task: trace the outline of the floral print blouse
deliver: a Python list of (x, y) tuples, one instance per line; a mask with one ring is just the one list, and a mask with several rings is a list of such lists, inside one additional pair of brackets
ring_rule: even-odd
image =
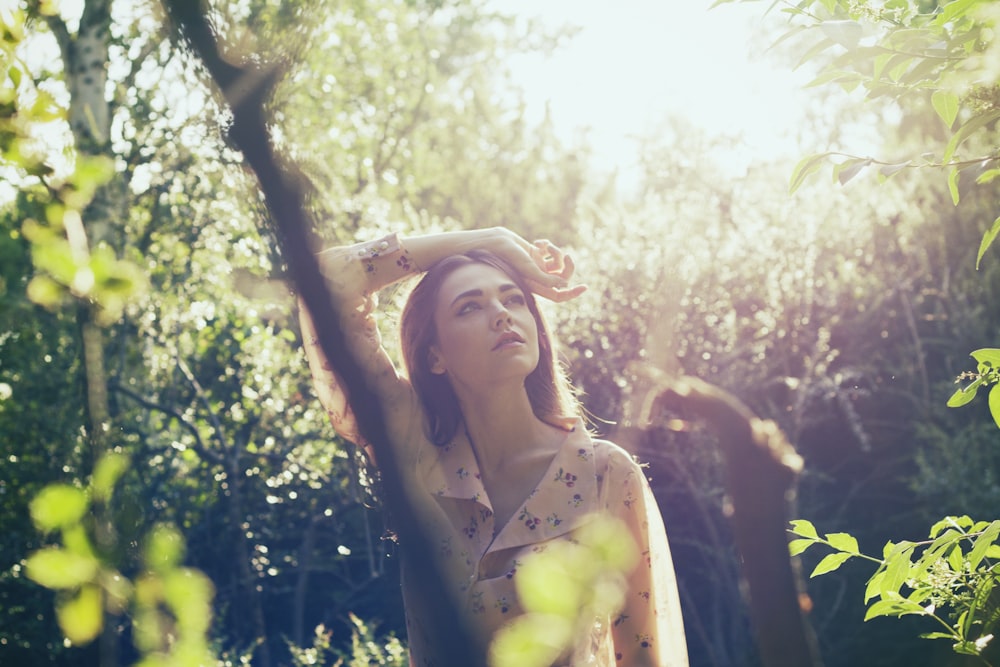
[[(327, 251), (320, 255), (327, 282), (342, 305), (342, 325), (354, 353), (365, 366), (385, 404), (387, 422), (403, 470), (415, 470), (415, 484), (432, 508), (430, 534), (454, 589), (476, 629), (489, 638), (523, 611), (517, 591), (518, 567), (531, 554), (545, 551), (555, 540), (573, 540), (574, 531), (600, 512), (618, 518), (628, 528), (641, 556), (628, 577), (623, 607), (605, 618), (594, 618), (590, 633), (559, 665), (680, 667), (688, 664), (678, 593), (668, 543), (659, 511), (641, 467), (618, 445), (592, 437), (577, 420), (539, 483), (505, 525), (496, 525), (474, 452), (464, 432), (440, 448), (426, 439), (419, 404), (407, 381), (399, 376), (382, 347), (372, 316), (374, 296), (369, 294), (367, 275), (379, 271), (391, 271), (390, 281), (415, 270), (408, 256), (394, 235), (373, 242)], [(339, 434), (362, 445), (346, 396), (318, 347), (316, 333), (303, 307), (302, 322), (306, 352), (319, 397)], [(411, 665), (433, 666), (436, 647), (429, 646), (422, 623), (421, 605), (406, 583), (413, 575), (404, 566), (403, 581)]]

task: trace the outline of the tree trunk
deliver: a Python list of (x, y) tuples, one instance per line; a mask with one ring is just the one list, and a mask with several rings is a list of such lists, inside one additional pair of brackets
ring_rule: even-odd
[(741, 554), (743, 575), (748, 588), (751, 619), (757, 635), (759, 652), (765, 667), (820, 667), (821, 662), (813, 631), (804, 614), (810, 605), (804, 590), (797, 562), (789, 557), (787, 531), (789, 513), (794, 497), (795, 482), (802, 465), (801, 459), (774, 423), (758, 419), (732, 396), (718, 388), (694, 378), (683, 378), (674, 382), (661, 380), (656, 391), (657, 401), (645, 401), (648, 407), (654, 403), (684, 413), (690, 413), (705, 421), (718, 436), (726, 464), (726, 488), (732, 503), (731, 523), (736, 545)]
[[(73, 37), (59, 16), (45, 17), (60, 47), (67, 86), (70, 94), (69, 122), (79, 157), (102, 155), (112, 158), (109, 138), (112, 105), (106, 94), (110, 35), (110, 0), (88, 0), (84, 6), (77, 34)], [(95, 319), (95, 306), (81, 304), (77, 311), (84, 384), (86, 420), (85, 427), (90, 446), (88, 468), (92, 468), (109, 447), (108, 439), (111, 433), (107, 377), (104, 355), (104, 335)], [(118, 217), (111, 212), (122, 208), (120, 181), (100, 187), (98, 194), (82, 213), (82, 226), (67, 217), (65, 221), (67, 238), (77, 259), (86, 259), (91, 245), (108, 241)], [(106, 612), (99, 647), (101, 667), (113, 667), (118, 664), (118, 639), (113, 620)], [(96, 507), (96, 540), (101, 550), (111, 550), (116, 536), (103, 507)]]

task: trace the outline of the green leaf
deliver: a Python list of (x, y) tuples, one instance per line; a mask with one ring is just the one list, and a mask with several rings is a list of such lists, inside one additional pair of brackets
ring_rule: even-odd
[[(931, 565), (938, 561), (947, 550), (953, 545), (963, 538), (964, 534), (953, 528), (949, 529), (937, 536), (931, 544), (912, 567), (909, 574), (909, 578), (919, 581), (923, 580)], [(933, 528), (931, 537), (935, 537)], [(939, 522), (935, 527), (944, 522)]]
[(980, 266), (980, 263), (986, 251), (1000, 232), (1000, 217), (997, 217), (992, 224), (990, 229), (985, 233), (981, 241), (976, 260), (976, 269), (978, 270)]
[(75, 596), (58, 605), (56, 612), (59, 625), (67, 639), (77, 645), (84, 645), (89, 643), (98, 636), (103, 626), (103, 602), (101, 589), (97, 585), (90, 584), (82, 587)]
[(844, 162), (834, 166), (834, 177), (838, 180), (841, 185), (844, 185), (858, 175), (861, 171), (872, 163), (872, 159), (856, 158), (844, 161)]
[(791, 532), (797, 535), (819, 539), (818, 533), (812, 523), (807, 520), (798, 519), (790, 521), (792, 527)]
[(979, 129), (999, 118), (1000, 118), (1000, 111), (993, 111), (975, 116), (960, 127), (954, 134), (946, 147), (942, 160), (945, 164), (950, 161), (961, 144), (972, 134)]
[(803, 25), (798, 25), (782, 34), (782, 35), (769, 45), (767, 51), (771, 51), (785, 41), (809, 28), (809, 26)]
[(924, 633), (919, 635), (920, 638), (929, 639), (944, 639), (955, 640), (958, 638), (957, 635), (941, 632), (933, 632), (929, 633)]
[(820, 169), (823, 161), (832, 153), (828, 153), (817, 154), (805, 157), (794, 168), (790, 179), (789, 194), (793, 193), (802, 185), (806, 178)]
[(993, 168), (984, 171), (976, 178), (976, 183), (980, 185), (992, 183), (996, 178), (1000, 177), (1000, 168)]
[(952, 646), (952, 650), (956, 653), (967, 655), (979, 656), (980, 652), (974, 641), (959, 641)]
[(968, 556), (968, 560), (973, 570), (975, 570), (985, 555), (987, 549), (1000, 535), (1000, 520), (995, 520), (977, 537)]
[(863, 34), (863, 30), (861, 24), (857, 22), (848, 20), (834, 20), (832, 21), (823, 21), (820, 25), (822, 32), (831, 40), (847, 49), (854, 49), (859, 43)]
[(494, 667), (522, 667), (530, 665), (547, 665), (554, 664), (565, 646), (572, 641), (573, 626), (569, 620), (555, 615), (535, 613), (528, 613), (518, 617), (500, 629), (490, 646), (490, 664)]
[(951, 128), (954, 123), (958, 111), (959, 99), (957, 95), (949, 91), (939, 89), (934, 92), (931, 97), (932, 105), (939, 116), (948, 128)]
[(864, 602), (866, 603), (874, 597), (880, 596), (881, 587), (886, 574), (885, 568), (880, 568), (868, 581), (866, 587), (864, 597)]
[(966, 616), (963, 620), (961, 634), (967, 637), (977, 619), (976, 618), (976, 612), (981, 609), (988, 599), (993, 589), (995, 580), (991, 577), (986, 577), (978, 581), (978, 586), (974, 589), (976, 590)]
[(952, 516), (948, 518), (957, 529), (968, 531), (976, 522), (967, 515), (962, 515), (960, 516)]
[(56, 547), (50, 547), (36, 552), (28, 558), (25, 565), (27, 576), (40, 585), (53, 589), (61, 589), (74, 588), (92, 580), (98, 569), (98, 562), (94, 558), (77, 553), (73, 553)]
[(1000, 349), (996, 348), (981, 348), (969, 353), (979, 364), (982, 364), (989, 368), (1000, 368)]
[(837, 570), (843, 563), (854, 556), (848, 553), (834, 553), (828, 555), (821, 560), (810, 575), (811, 578)]
[(66, 292), (65, 288), (47, 275), (37, 275), (32, 278), (27, 287), (27, 296), (33, 302), (39, 305), (47, 308), (51, 308), (59, 304)]
[(158, 572), (163, 572), (176, 566), (183, 556), (185, 547), (183, 537), (175, 527), (167, 524), (160, 524), (151, 530), (147, 538), (145, 546), (145, 560), (148, 568)]
[(960, 198), (958, 187), (959, 170), (956, 168), (952, 168), (949, 172), (947, 181), (950, 194), (954, 205), (958, 205)]
[(846, 82), (855, 84), (863, 79), (858, 73), (842, 70), (829, 69), (823, 72), (806, 84), (804, 88), (811, 88), (834, 82)]
[(988, 396), (988, 403), (991, 415), (992, 416), (997, 427), (1000, 428), (1000, 384), (997, 384), (992, 387)]
[(947, 561), (952, 570), (956, 572), (963, 572), (964, 555), (960, 543), (955, 543), (947, 555)]
[(211, 604), (214, 593), (214, 588), (210, 579), (200, 571), (190, 568), (181, 568), (167, 574), (163, 581), (164, 599), (175, 612), (179, 628), (185, 635), (205, 634), (211, 623)]
[(45, 533), (79, 522), (88, 510), (89, 504), (85, 492), (80, 489), (64, 484), (53, 484), (46, 487), (30, 502), (30, 514), (37, 528)]
[(911, 556), (913, 549), (912, 545), (902, 548), (897, 547), (886, 560), (886, 574), (881, 584), (880, 593), (883, 598), (897, 593), (908, 578), (911, 566)]
[(826, 540), (830, 543), (831, 546), (839, 551), (855, 554), (859, 554), (859, 546), (857, 540), (852, 535), (845, 533), (832, 533), (825, 536)]
[(941, 13), (936, 16), (933, 23), (938, 26), (944, 26), (963, 16), (975, 5), (982, 0), (954, 0), (950, 2), (941, 3)]
[(90, 485), (94, 498), (101, 501), (106, 501), (111, 498), (114, 487), (121, 475), (126, 469), (128, 465), (128, 456), (112, 452), (104, 455), (97, 464), (91, 478)]
[(910, 160), (905, 162), (884, 165), (880, 167), (879, 172), (883, 177), (888, 178), (894, 175), (900, 171), (912, 165)]
[(961, 407), (972, 401), (975, 397), (979, 387), (984, 382), (983, 378), (979, 378), (974, 381), (964, 388), (960, 388), (950, 397), (946, 403), (947, 407)]
[(832, 39), (827, 38), (820, 41), (810, 48), (806, 52), (799, 60), (795, 67), (796, 70), (803, 64), (814, 58), (817, 55), (836, 44), (836, 42)]
[(945, 517), (931, 526), (928, 537), (933, 538), (937, 536), (943, 531), (950, 528), (954, 529), (955, 523), (951, 517)]
[(927, 615), (928, 613), (926, 609), (917, 603), (897, 596), (890, 599), (884, 599), (874, 603), (867, 611), (863, 621), (867, 621), (880, 616), (900, 616), (911, 614)]
[(789, 541), (789, 550), (790, 556), (796, 556), (802, 553), (810, 546), (818, 543), (815, 539), (804, 538), (802, 539), (797, 539)]
[(888, 72), (889, 77), (892, 81), (897, 82), (906, 74), (915, 59), (915, 58), (907, 56), (903, 56), (898, 61), (894, 61)]

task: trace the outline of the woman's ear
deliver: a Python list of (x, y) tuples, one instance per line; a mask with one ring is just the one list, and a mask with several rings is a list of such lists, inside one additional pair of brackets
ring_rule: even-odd
[(446, 373), (444, 362), (435, 345), (431, 347), (428, 351), (428, 365), (432, 374), (441, 375)]

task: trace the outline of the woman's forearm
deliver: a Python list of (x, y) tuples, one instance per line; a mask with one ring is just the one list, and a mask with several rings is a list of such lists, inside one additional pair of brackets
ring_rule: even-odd
[(422, 235), (402, 238), (401, 243), (421, 271), (426, 270), (439, 261), (453, 255), (462, 254), (475, 249), (487, 249), (506, 233), (512, 237), (517, 236), (507, 230), (496, 228), (487, 229), (465, 230)]
[(550, 299), (561, 300), (574, 297), (582, 291), (582, 286), (566, 288), (573, 270), (572, 263), (559, 249), (547, 242), (530, 243), (514, 232), (501, 227), (456, 231), (400, 238), (395, 234), (379, 239), (346, 247), (331, 248), (318, 254), (329, 278), (347, 269), (352, 264), (360, 269), (359, 278), (364, 282), (361, 291), (370, 294), (409, 276), (426, 270), (444, 258), (476, 249), (488, 250), (501, 257), (513, 266), (529, 283), (534, 291)]

